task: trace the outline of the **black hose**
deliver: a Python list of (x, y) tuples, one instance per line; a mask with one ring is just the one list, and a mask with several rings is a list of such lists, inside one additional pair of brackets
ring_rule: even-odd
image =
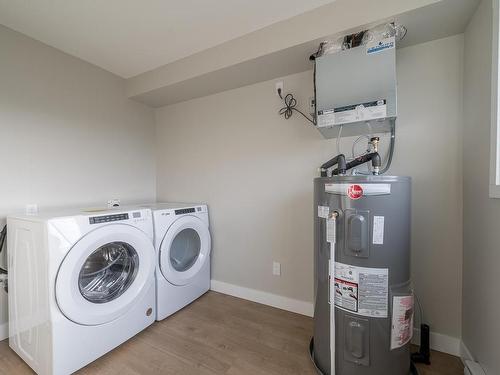
[[(349, 170), (355, 167), (366, 163), (370, 161), (372, 161), (372, 166), (375, 167), (379, 167), (381, 162), (379, 154), (377, 152), (373, 152), (365, 155), (363, 155), (347, 163), (346, 166), (344, 173)], [(332, 171), (332, 175), (338, 175), (340, 172), (340, 168), (338, 168)]]
[(340, 154), (324, 163), (320, 168), (322, 177), (327, 177), (327, 170), (337, 164), (337, 168), (335, 169), (336, 173), (332, 173), (332, 175), (334, 174), (338, 175), (339, 174), (345, 174), (346, 170), (347, 170), (346, 165), (346, 159), (344, 155)]

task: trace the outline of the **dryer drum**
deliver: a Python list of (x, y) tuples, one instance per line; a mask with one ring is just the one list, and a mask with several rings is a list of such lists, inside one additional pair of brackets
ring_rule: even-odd
[(85, 262), (79, 274), (79, 289), (83, 297), (87, 300), (93, 303), (104, 303), (109, 302), (117, 298), (124, 293), (133, 282), (136, 276), (139, 266), (139, 258), (135, 249), (129, 244), (122, 242), (111, 242), (100, 247), (89, 256)]
[(201, 244), (201, 240), (199, 234), (193, 228), (187, 228), (181, 231), (174, 239), (171, 246), (170, 257), (171, 263), (175, 270), (179, 272), (185, 271), (191, 268), (198, 258), (200, 254)]

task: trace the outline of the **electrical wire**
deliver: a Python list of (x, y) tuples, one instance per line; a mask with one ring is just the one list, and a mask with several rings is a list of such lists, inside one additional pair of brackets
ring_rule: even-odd
[(388, 160), (385, 167), (378, 173), (382, 174), (386, 173), (389, 169), (391, 165), (393, 157), (395, 145), (395, 121), (394, 119), (391, 125), (391, 137), (389, 151)]
[(3, 250), (5, 241), (7, 233), (7, 225), (5, 225), (0, 233), (0, 254)]
[(284, 116), (285, 119), (288, 119), (292, 117), (294, 111), (297, 112), (303, 116), (303, 117), (314, 125), (315, 125), (315, 121), (314, 120), (310, 118), (301, 111), (299, 109), (295, 108), (297, 104), (297, 100), (294, 98), (292, 94), (288, 94), (283, 98), (281, 94), (281, 89), (279, 89), (278, 92), (279, 96), (283, 99), (285, 106), (280, 109), (279, 112), (280, 115)]
[(316, 61), (314, 58), (313, 73), (313, 88), (314, 108), (314, 116), (313, 114), (314, 125), (317, 125), (317, 98), (316, 91), (317, 93), (316, 82)]
[[(0, 233), (0, 254), (3, 251), (7, 235), (7, 225), (4, 225), (4, 226), (1, 232)], [(1, 267), (0, 268), (0, 273), (2, 273), (7, 274), (7, 270)]]

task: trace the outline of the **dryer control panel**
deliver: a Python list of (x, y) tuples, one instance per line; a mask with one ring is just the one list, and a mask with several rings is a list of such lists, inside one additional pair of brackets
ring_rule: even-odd
[(117, 214), (101, 216), (91, 217), (89, 219), (89, 223), (92, 224), (97, 224), (116, 221), (127, 220), (129, 219), (129, 214), (127, 213), (123, 213), (121, 214)]
[(195, 208), (185, 208), (183, 209), (179, 209), (175, 210), (175, 215), (179, 215), (191, 213), (195, 213)]

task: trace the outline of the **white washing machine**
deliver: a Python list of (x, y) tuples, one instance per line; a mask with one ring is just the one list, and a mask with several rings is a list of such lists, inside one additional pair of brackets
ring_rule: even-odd
[(158, 203), (142, 206), (152, 209), (155, 235), (154, 243), (157, 254), (156, 282), (157, 290), (157, 320), (161, 320), (176, 312), (204, 294), (210, 289), (210, 264), (211, 238), (209, 230), (208, 206), (200, 204), (172, 203)]
[(74, 211), (43, 213), (33, 216), (9, 216), (8, 221), (9, 305), (9, 346), (39, 375), (67, 375), (81, 368), (127, 340), (154, 322), (155, 318), (155, 285), (154, 274), (156, 261), (153, 243), (153, 228), (151, 211), (147, 209), (138, 209), (127, 211), (114, 209), (95, 212)]

